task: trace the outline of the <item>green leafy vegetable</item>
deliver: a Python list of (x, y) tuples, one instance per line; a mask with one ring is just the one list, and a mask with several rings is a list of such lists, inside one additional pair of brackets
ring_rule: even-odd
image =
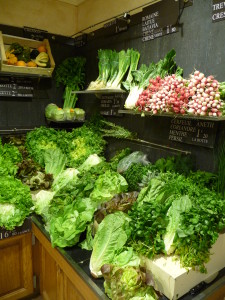
[(54, 198), (49, 211), (52, 217), (48, 221), (46, 227), (50, 234), (51, 242), (53, 246), (63, 247), (72, 246), (79, 242), (80, 235), (86, 228), (88, 223), (92, 220), (94, 212), (96, 207), (91, 200), (87, 198), (83, 198), (73, 202), (65, 206), (63, 210), (62, 210), (57, 214), (51, 214), (51, 209), (54, 204)]
[[(107, 49), (98, 49), (98, 57), (99, 61), (98, 64), (99, 74), (97, 79), (89, 84), (88, 90), (107, 89), (105, 88), (114, 89), (121, 89), (121, 83), (127, 72), (129, 68), (134, 69), (136, 64), (134, 57), (136, 58), (137, 54), (133, 49), (128, 49), (127, 51), (123, 50), (116, 52), (115, 50)], [(133, 54), (132, 66), (131, 63), (131, 56)], [(129, 81), (130, 79), (131, 73), (129, 76)]]
[(51, 103), (47, 105), (45, 109), (45, 117), (48, 119), (52, 119), (53, 117), (54, 114), (55, 116), (54, 111), (55, 111), (59, 108), (58, 107), (56, 104), (52, 103)]
[(60, 190), (66, 186), (71, 182), (77, 180), (77, 176), (79, 173), (80, 172), (76, 169), (72, 168), (68, 168), (66, 169), (60, 173), (56, 177), (53, 182), (52, 186), (52, 190), (56, 192)]
[(54, 196), (54, 192), (44, 190), (40, 190), (39, 192), (33, 195), (32, 196), (32, 200), (34, 204), (34, 210), (37, 214), (42, 216), (45, 219), (43, 220), (47, 220), (49, 216), (48, 211), (50, 206), (50, 202), (51, 202)]
[(55, 76), (56, 85), (59, 86), (61, 85), (65, 86), (64, 99), (64, 103), (63, 108), (74, 108), (77, 100), (78, 99), (76, 94), (71, 92), (74, 91), (78, 91), (82, 88), (83, 88), (85, 81), (85, 69), (86, 59), (83, 57), (70, 57), (66, 59), (57, 67), (56, 71)]
[(28, 187), (22, 184), (23, 183), (19, 180), (9, 176), (1, 176), (0, 179), (0, 227), (3, 227), (9, 230), (13, 230), (17, 226), (22, 225), (26, 217), (30, 214), (32, 205), (33, 207), (30, 191)]
[(172, 204), (168, 210), (167, 215), (169, 218), (169, 222), (167, 226), (166, 231), (164, 238), (165, 250), (167, 254), (168, 255), (174, 252), (173, 243), (176, 233), (178, 228), (181, 223), (182, 213), (184, 213), (190, 210), (192, 204), (191, 201), (187, 195), (186, 195), (172, 201)]
[[(179, 257), (182, 266), (186, 267), (197, 268), (202, 272), (206, 272), (205, 264), (209, 259), (210, 254), (209, 250), (218, 237), (218, 233), (225, 228), (225, 219), (224, 217), (225, 205), (224, 201), (219, 194), (201, 185), (200, 186), (185, 176), (174, 173), (166, 173), (150, 180), (148, 187), (142, 189), (129, 214), (132, 219), (131, 225), (131, 244), (138, 253), (141, 253), (151, 258), (160, 253), (166, 253), (164, 239), (166, 233), (172, 237), (167, 244), (169, 252), (173, 249)], [(176, 202), (179, 198), (182, 203)]]
[[(177, 69), (177, 66), (174, 60), (176, 53), (174, 49), (173, 49), (167, 53), (164, 58), (155, 63), (151, 62), (149, 66), (142, 64), (138, 70), (132, 72), (133, 80), (130, 85), (126, 88), (129, 89), (129, 94), (125, 102), (125, 103), (124, 107), (128, 109), (134, 109), (139, 96), (143, 91), (145, 89), (146, 89), (149, 84), (149, 79), (153, 79), (159, 76), (163, 78), (167, 75), (169, 75), (175, 73)], [(179, 74), (182, 73), (182, 69), (180, 67), (179, 70)]]
[[(44, 167), (44, 154), (46, 149), (54, 149), (59, 148), (59, 142), (63, 143), (61, 139), (60, 141), (60, 136), (59, 132), (52, 128), (49, 128), (42, 126), (38, 128), (28, 133), (27, 132), (25, 146), (29, 154), (34, 160), (34, 161), (38, 163), (43, 167)], [(63, 133), (63, 131), (60, 132)]]
[(110, 165), (112, 169), (112, 170), (117, 171), (117, 166), (120, 160), (121, 160), (125, 157), (129, 155), (131, 153), (131, 149), (128, 147), (122, 149), (117, 151), (114, 156), (110, 159)]
[(147, 165), (144, 165), (140, 163), (133, 163), (128, 168), (123, 174), (123, 175), (126, 180), (128, 184), (128, 191), (139, 191), (141, 188), (140, 184), (141, 184), (143, 178), (147, 173), (152, 167), (152, 165), (151, 164)]
[(147, 274), (142, 270), (138, 267), (131, 266), (119, 267), (115, 265), (107, 264), (102, 267), (102, 272), (105, 280), (104, 285), (105, 291), (109, 298), (115, 300), (125, 300), (129, 299), (136, 300), (153, 300), (159, 298), (157, 294), (154, 290), (152, 286), (147, 285)]
[(66, 159), (67, 161), (66, 155), (62, 153), (62, 151), (58, 148), (54, 149), (46, 149), (44, 152), (44, 158), (45, 170), (47, 174), (53, 174), (53, 176), (54, 178), (58, 176), (65, 168), (66, 164)]
[(135, 163), (135, 164), (148, 165), (149, 163), (148, 158), (147, 160), (147, 155), (141, 151), (134, 151), (120, 160), (117, 166), (117, 171), (120, 173), (124, 173), (131, 165)]
[(97, 224), (101, 223), (101, 222), (104, 218), (107, 215), (113, 213), (117, 211), (121, 211), (126, 212), (131, 208), (133, 204), (136, 200), (138, 196), (138, 192), (131, 192), (129, 193), (121, 193), (116, 195), (109, 201), (102, 203), (101, 205), (95, 213), (95, 215), (94, 219)]
[(126, 181), (123, 176), (122, 176), (116, 172), (109, 170), (107, 170), (104, 174), (100, 175), (96, 180), (94, 186), (94, 188), (90, 195), (91, 199), (99, 204), (103, 202), (105, 202), (111, 199), (115, 195), (122, 192), (126, 192), (128, 186)]
[(19, 164), (22, 160), (22, 156), (17, 147), (9, 143), (5, 143), (4, 145), (0, 144), (0, 175), (10, 175), (15, 176), (17, 172), (18, 168), (18, 162)]
[(98, 165), (99, 164), (103, 161), (103, 158), (100, 157), (96, 154), (91, 154), (83, 163), (81, 166), (79, 166), (78, 170), (81, 171), (87, 171), (94, 166)]
[(83, 126), (79, 128), (73, 129), (71, 133), (68, 133), (67, 137), (68, 145), (64, 152), (68, 155), (67, 156), (68, 160), (67, 163), (69, 167), (73, 167), (75, 168), (82, 164), (91, 154), (95, 154), (100, 155), (102, 154), (106, 144), (105, 140), (103, 139), (101, 135), (90, 127), (86, 125), (83, 125)]
[(130, 220), (127, 215), (122, 212), (117, 212), (106, 216), (104, 220), (100, 224), (97, 232), (94, 238), (93, 245), (93, 249), (90, 260), (90, 268), (91, 274), (95, 277), (99, 277), (102, 275), (101, 268), (104, 264), (112, 262), (115, 256), (117, 251), (121, 250), (125, 244), (128, 238), (130, 233), (128, 229), (128, 225)]
[(85, 118), (85, 111), (83, 109), (79, 108), (74, 108), (75, 119), (78, 120), (83, 121)]

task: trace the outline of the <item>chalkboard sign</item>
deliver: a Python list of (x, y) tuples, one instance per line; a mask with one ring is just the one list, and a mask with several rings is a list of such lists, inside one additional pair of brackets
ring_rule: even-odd
[(104, 28), (107, 29), (107, 34), (109, 35), (111, 34), (115, 34), (129, 30), (128, 29), (128, 25), (130, 16), (125, 14), (125, 17), (123, 18), (117, 18), (109, 22), (104, 24)]
[(47, 38), (47, 35), (48, 31), (44, 30), (42, 30), (35, 28), (28, 27), (24, 26), (23, 28), (24, 34), (23, 34), (25, 38), (27, 38), (40, 41), (45, 40), (43, 39)]
[(178, 31), (176, 24), (178, 20), (179, 12), (179, 1), (168, 0), (166, 1), (162, 1), (158, 3), (154, 4), (143, 9), (142, 14), (142, 41), (145, 42), (165, 35), (174, 33)]
[(3, 239), (19, 235), (24, 234), (31, 231), (31, 219), (29, 218), (27, 218), (21, 226), (15, 227), (15, 229), (11, 230), (7, 230), (3, 228), (0, 227), (0, 240), (4, 240)]
[(225, 1), (217, 0), (213, 0), (212, 7), (212, 22), (216, 22), (220, 21), (225, 20)]
[(169, 141), (186, 143), (189, 144), (202, 146), (206, 147), (213, 148), (215, 140), (217, 127), (217, 123), (212, 121), (204, 120), (199, 120), (175, 118), (170, 121), (170, 123), (168, 137)]
[(0, 96), (9, 97), (33, 97), (34, 85), (32, 79), (29, 79), (20, 77), (16, 78), (3, 76), (1, 77), (0, 78)]
[(127, 95), (125, 96), (126, 95), (119, 93), (121, 94), (102, 94), (100, 100), (100, 113), (101, 115), (116, 116), (122, 116), (122, 114), (117, 111), (121, 110), (123, 108), (125, 99)]

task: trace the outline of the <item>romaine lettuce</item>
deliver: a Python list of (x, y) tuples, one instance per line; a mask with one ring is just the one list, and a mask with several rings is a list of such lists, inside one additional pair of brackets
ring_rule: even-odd
[(117, 252), (121, 250), (124, 246), (130, 234), (129, 227), (130, 218), (125, 213), (121, 212), (117, 212), (106, 216), (99, 226), (93, 242), (93, 250), (91, 255), (90, 264), (90, 269), (91, 273), (94, 277), (98, 277), (102, 276), (101, 267), (105, 264), (112, 263), (115, 257)]

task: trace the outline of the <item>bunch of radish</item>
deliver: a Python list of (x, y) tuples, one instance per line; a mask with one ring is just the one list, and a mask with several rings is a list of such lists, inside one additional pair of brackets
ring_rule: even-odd
[(197, 115), (204, 116), (208, 115), (209, 116), (221, 116), (222, 114), (221, 109), (222, 111), (223, 102), (220, 98), (219, 86), (219, 82), (212, 76), (205, 77), (205, 75), (199, 71), (195, 71), (194, 73), (190, 75), (189, 86), (188, 84), (189, 92), (191, 98), (188, 104), (188, 108), (187, 113)]
[(184, 114), (188, 108), (188, 103), (190, 95), (186, 80), (182, 78), (177, 78), (174, 74), (163, 79), (158, 76), (155, 80), (151, 80), (148, 88), (140, 95), (136, 105), (140, 111), (150, 111), (154, 114), (161, 112), (168, 112), (179, 113)]
[(139, 97), (136, 103), (136, 107), (137, 107), (139, 111), (151, 111), (151, 107), (150, 106), (152, 97), (162, 88), (163, 78), (162, 80), (160, 76), (157, 76), (156, 79), (150, 79), (149, 82), (149, 86), (144, 90), (142, 92), (139, 96)]
[(221, 116), (223, 110), (224, 102), (220, 97), (220, 84), (212, 75), (207, 77), (201, 72), (196, 70), (193, 74), (190, 75), (190, 79), (188, 80), (178, 77), (174, 74), (166, 77), (163, 79), (159, 76), (154, 79), (149, 79), (149, 85), (139, 96), (136, 106), (139, 111), (148, 111), (154, 114), (162, 112), (170, 112), (178, 114), (190, 114), (204, 116), (215, 116), (213, 117)]

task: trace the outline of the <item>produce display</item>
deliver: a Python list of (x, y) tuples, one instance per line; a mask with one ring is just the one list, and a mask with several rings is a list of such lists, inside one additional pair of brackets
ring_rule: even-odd
[[(179, 260), (182, 266), (207, 273), (206, 264), (210, 258), (210, 249), (225, 228), (224, 173), (224, 146), (219, 157), (218, 174), (194, 170), (189, 156), (179, 155), (160, 159), (155, 162), (150, 162), (144, 153), (127, 148), (119, 150), (108, 162), (104, 156), (104, 150), (107, 143), (104, 137), (109, 136), (119, 138), (134, 138), (133, 134), (126, 129), (100, 118), (95, 118), (70, 132), (43, 127), (37, 128), (25, 135), (25, 142), (11, 139), (1, 143), (0, 151), (1, 157), (10, 163), (0, 169), (0, 226), (10, 229), (23, 222), (24, 218), (33, 212), (41, 216), (51, 240), (53, 247), (68, 247), (76, 245), (91, 251), (90, 272), (95, 277), (104, 277), (104, 289), (110, 299), (159, 299), (160, 291), (155, 290), (154, 283), (144, 265), (144, 258), (152, 259), (159, 255), (172, 256)], [(33, 195), (27, 181), (21, 181), (17, 176), (26, 155), (47, 175), (52, 175), (52, 180), (47, 188), (41, 187)]]
[(132, 72), (136, 70), (140, 56), (140, 53), (136, 50), (132, 49), (117, 51), (109, 49), (99, 49), (98, 52), (98, 66), (99, 74), (97, 79), (89, 84), (87, 90), (101, 90), (107, 89), (120, 90), (123, 79), (125, 84), (129, 84), (132, 80)]
[(45, 68), (50, 67), (49, 55), (48, 54), (45, 45), (41, 45), (36, 49), (32, 49), (26, 46), (22, 46), (20, 43), (16, 42), (11, 44), (9, 48), (6, 52), (7, 64), (10, 65), (26, 67), (35, 67), (33, 68), (40, 67)]
[(83, 57), (70, 57), (66, 59), (56, 68), (55, 80), (58, 87), (59, 87), (61, 83), (65, 88), (64, 95), (64, 103), (63, 108), (74, 108), (77, 100), (77, 95), (75, 94), (71, 94), (72, 91), (78, 91), (82, 88), (83, 88), (85, 81), (85, 69), (86, 59)]
[(138, 111), (145, 115), (145, 113), (154, 114), (174, 114), (200, 116), (219, 117), (224, 115), (225, 107), (225, 82), (218, 82), (213, 75), (207, 76), (198, 70), (196, 70), (186, 79), (182, 77), (183, 73), (183, 69), (177, 65), (175, 61), (176, 51), (173, 49), (166, 54), (164, 58), (160, 59), (157, 63), (152, 62), (148, 65), (142, 64), (138, 67), (140, 57), (140, 53), (136, 50), (132, 49), (122, 50), (118, 52), (110, 49), (100, 49), (98, 52), (98, 68), (99, 74), (96, 80), (90, 83), (87, 90), (105, 90), (110, 89), (127, 91), (128, 93), (124, 106), (125, 109)]
[(78, 99), (77, 93), (73, 93), (73, 91), (78, 91), (84, 87), (85, 79), (85, 69), (86, 59), (83, 57), (70, 57), (66, 59), (57, 67), (54, 79), (58, 88), (61, 84), (65, 88), (63, 96), (64, 103), (62, 108), (53, 103), (48, 104), (45, 109), (45, 117), (49, 120), (60, 122), (61, 121), (73, 121), (75, 120), (80, 121), (84, 121), (85, 117), (85, 111), (80, 108), (75, 108), (76, 103)]
[(19, 151), (17, 147), (11, 144), (3, 144), (0, 138), (0, 227), (3, 227), (9, 230), (11, 230), (18, 226), (22, 225), (26, 217), (31, 213), (31, 209), (33, 206), (29, 187), (23, 184), (20, 180), (15, 177), (19, 169), (18, 165), (22, 160), (22, 155)]
[(53, 103), (51, 103), (47, 105), (45, 109), (45, 116), (47, 120), (56, 121), (56, 122), (71, 121), (76, 121), (74, 120), (80, 121), (84, 121), (85, 119), (85, 112), (83, 109), (79, 108), (63, 108), (59, 107), (55, 104)]
[(198, 70), (195, 70), (186, 80), (182, 76), (183, 70), (179, 67), (177, 67), (174, 60), (176, 53), (173, 48), (165, 57), (164, 59), (155, 64), (151, 63), (148, 67), (142, 64), (136, 71), (132, 71), (133, 80), (130, 83), (130, 88), (124, 84), (124, 86), (129, 93), (124, 106), (127, 109), (136, 110), (142, 112), (142, 116), (146, 112), (153, 114), (170, 113), (175, 114), (219, 117), (224, 114), (225, 101), (225, 84), (217, 81), (212, 75), (207, 76)]
[(204, 77), (206, 76), (198, 71), (195, 71), (193, 75), (192, 73), (189, 80), (184, 79), (175, 75), (167, 76), (164, 79), (158, 76), (154, 79), (149, 79), (149, 85), (140, 95), (135, 105), (139, 111), (147, 111), (156, 114), (166, 112), (166, 113), (185, 114), (201, 116), (211, 116), (218, 117), (223, 114), (224, 104), (222, 91), (224, 85), (219, 83), (213, 76)]

